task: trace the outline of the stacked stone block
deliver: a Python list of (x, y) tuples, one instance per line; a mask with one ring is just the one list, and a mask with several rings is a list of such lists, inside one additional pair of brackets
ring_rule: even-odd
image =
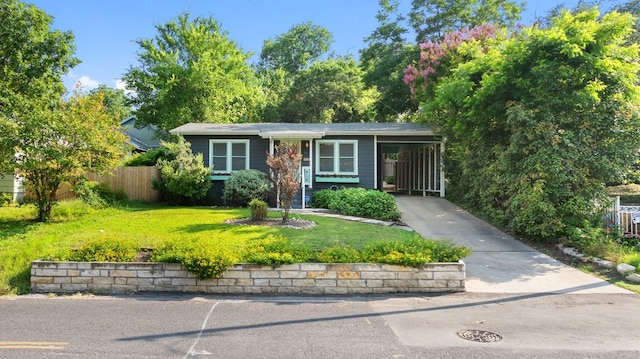
[(100, 294), (117, 294), (141, 292), (182, 292), (232, 294), (260, 293), (265, 294), (320, 294), (324, 295), (347, 294), (419, 293), (430, 292), (459, 292), (465, 290), (465, 266), (463, 262), (451, 263), (434, 263), (415, 268), (383, 264), (356, 264), (301, 263), (274, 267), (252, 264), (236, 264), (217, 279), (200, 280), (176, 263), (121, 263), (99, 262), (65, 262), (33, 261), (31, 272), (31, 288), (33, 293), (65, 293), (88, 292)]

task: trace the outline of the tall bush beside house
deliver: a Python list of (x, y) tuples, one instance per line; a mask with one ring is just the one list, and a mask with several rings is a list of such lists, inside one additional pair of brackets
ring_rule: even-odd
[(161, 141), (161, 145), (167, 149), (167, 159), (162, 158), (157, 160), (157, 166), (160, 170), (160, 180), (154, 183), (154, 187), (159, 190), (164, 199), (170, 204), (185, 205), (192, 205), (205, 198), (211, 186), (211, 181), (209, 177), (211, 170), (204, 166), (202, 154), (193, 155), (190, 143), (184, 140), (183, 136), (179, 136), (178, 141), (174, 143)]
[(251, 169), (234, 172), (225, 182), (223, 194), (223, 201), (227, 206), (238, 207), (246, 207), (252, 199), (266, 200), (269, 192), (269, 183), (266, 174), (260, 171)]
[(628, 44), (634, 25), (633, 16), (613, 11), (602, 15), (595, 8), (581, 13), (562, 12), (546, 27), (521, 28), (511, 33), (485, 25), (448, 34), (440, 41), (420, 44), (421, 54), (415, 65), (407, 67), (404, 80), (421, 104), (420, 120), (437, 126), (441, 134), (448, 139), (447, 153), (443, 158), (448, 180), (448, 196), (471, 210), (516, 233), (536, 240), (553, 241), (568, 237), (577, 228), (584, 228), (589, 216), (596, 211), (595, 204), (602, 201), (605, 184), (620, 182), (638, 157), (640, 145), (640, 125), (638, 113), (640, 102), (638, 46)]
[(275, 147), (274, 155), (267, 153), (267, 164), (270, 168), (269, 177), (277, 192), (284, 208), (283, 219), (286, 222), (289, 218), (289, 211), (295, 195), (300, 187), (300, 181), (298, 177), (298, 172), (300, 169), (302, 156), (299, 152), (299, 145), (295, 145), (287, 142), (282, 142)]

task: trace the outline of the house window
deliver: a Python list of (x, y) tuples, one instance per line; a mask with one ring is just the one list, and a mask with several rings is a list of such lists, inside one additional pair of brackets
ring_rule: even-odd
[(315, 143), (317, 143), (316, 159), (317, 159), (316, 173), (319, 175), (349, 175), (353, 176), (358, 174), (358, 162), (357, 164), (358, 151), (357, 140), (320, 140)]
[(213, 174), (229, 174), (241, 170), (249, 169), (249, 140), (210, 140), (210, 165), (213, 166)]

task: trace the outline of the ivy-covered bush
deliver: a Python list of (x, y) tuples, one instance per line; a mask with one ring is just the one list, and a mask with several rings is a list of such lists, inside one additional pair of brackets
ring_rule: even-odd
[(251, 200), (256, 199), (264, 201), (267, 199), (269, 192), (269, 183), (266, 174), (260, 171), (252, 169), (235, 172), (225, 181), (225, 185), (223, 193), (223, 201), (227, 206), (238, 207), (246, 207)]
[(388, 193), (375, 190), (368, 190), (361, 188), (344, 188), (337, 191), (325, 190), (319, 191), (314, 193), (314, 206), (321, 208), (327, 208), (332, 211), (341, 214), (369, 218), (388, 221), (394, 221), (400, 219), (401, 215), (398, 209), (394, 197)]

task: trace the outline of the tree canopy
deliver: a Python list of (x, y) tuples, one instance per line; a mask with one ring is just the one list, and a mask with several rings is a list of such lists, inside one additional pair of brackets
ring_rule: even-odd
[(290, 74), (296, 74), (297, 72), (307, 68), (324, 54), (328, 52), (333, 41), (333, 35), (324, 27), (315, 25), (311, 21), (295, 25), (286, 32), (273, 40), (269, 39), (264, 42), (260, 57), (259, 67), (271, 70), (281, 69)]
[(156, 26), (157, 34), (154, 38), (136, 40), (141, 50), (138, 54), (139, 65), (129, 69), (124, 77), (128, 88), (133, 91), (131, 104), (136, 108), (135, 113), (141, 124), (155, 124), (159, 129), (167, 131), (188, 122), (206, 122), (225, 123), (250, 122), (259, 120), (259, 112), (263, 104), (264, 97), (254, 74), (247, 62), (250, 54), (244, 52), (231, 40), (218, 22), (211, 18), (200, 18), (190, 19), (188, 14), (182, 14), (175, 20)]
[(66, 91), (60, 77), (80, 62), (74, 55), (75, 49), (73, 33), (50, 29), (52, 17), (34, 6), (23, 3), (17, 0), (2, 0), (0, 4), (0, 66), (0, 116), (9, 118), (24, 111), (19, 108), (31, 99), (40, 99), (47, 98), (54, 102)]
[(375, 89), (367, 89), (362, 80), (362, 71), (353, 58), (347, 57), (316, 62), (310, 67), (300, 72), (296, 77), (283, 102), (282, 117), (282, 122), (318, 122), (322, 123), (339, 122), (369, 122), (374, 116), (370, 111), (377, 96)]
[(412, 8), (409, 15), (411, 24), (416, 34), (416, 42), (423, 42), (440, 38), (447, 32), (454, 31), (487, 23), (491, 23), (498, 26), (513, 26), (520, 16), (524, 4), (506, 0), (412, 0)]
[(102, 84), (88, 92), (92, 95), (101, 95), (103, 100), (103, 104), (109, 114), (116, 120), (121, 121), (128, 117), (132, 114), (132, 110), (128, 105), (128, 98), (125, 94), (124, 90), (112, 88)]
[(0, 139), (0, 147), (13, 149), (16, 154), (7, 158), (6, 166), (13, 169), (13, 172), (25, 179), (25, 186), (35, 194), (39, 221), (46, 221), (50, 218), (52, 206), (55, 202), (55, 194), (61, 184), (70, 181), (89, 170), (99, 173), (104, 173), (116, 167), (122, 159), (126, 144), (126, 137), (120, 130), (120, 123), (106, 111), (101, 94), (87, 95), (78, 92), (67, 102), (60, 101), (53, 106), (45, 101), (32, 99), (24, 107), (25, 112), (9, 121), (0, 121), (0, 131), (3, 135)]
[(378, 99), (374, 104), (375, 120), (379, 122), (394, 121), (400, 116), (417, 108), (416, 103), (410, 95), (409, 90), (402, 81), (404, 68), (416, 57), (418, 52), (417, 47), (410, 43), (404, 38), (409, 31), (405, 26), (405, 17), (398, 12), (398, 0), (380, 0), (380, 9), (376, 15), (379, 25), (365, 40), (367, 47), (360, 51), (360, 65), (363, 70), (363, 80), (366, 87), (376, 87), (380, 95)]
[(602, 16), (596, 8), (573, 15), (564, 10), (547, 29), (532, 27), (511, 33), (486, 26), (450, 34), (441, 41), (421, 45), (421, 56), (417, 66), (408, 68), (405, 79), (412, 87), (423, 108), (422, 121), (436, 122), (449, 141), (445, 166), (448, 172), (450, 194), (497, 222), (506, 225), (517, 233), (542, 239), (556, 239), (561, 236), (570, 236), (575, 228), (579, 228), (601, 194), (605, 183), (620, 179), (637, 156), (640, 145), (638, 111), (640, 89), (637, 84), (638, 46), (626, 44), (634, 24), (631, 15), (612, 12)]

